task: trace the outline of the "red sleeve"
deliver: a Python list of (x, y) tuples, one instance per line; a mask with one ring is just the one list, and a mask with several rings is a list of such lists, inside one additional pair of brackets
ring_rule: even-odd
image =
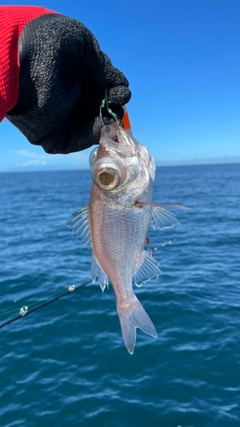
[(26, 24), (35, 18), (45, 14), (56, 13), (42, 7), (22, 6), (0, 6), (0, 26), (1, 30), (0, 39), (0, 123), (7, 113), (9, 111), (14, 107), (18, 99), (19, 87), (19, 64), (18, 41)]

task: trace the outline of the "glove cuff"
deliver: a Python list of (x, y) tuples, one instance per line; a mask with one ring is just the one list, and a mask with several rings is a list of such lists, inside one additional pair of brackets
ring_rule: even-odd
[(8, 6), (0, 6), (0, 23), (1, 33), (0, 56), (0, 122), (5, 117), (6, 113), (14, 107), (17, 101), (19, 92), (19, 71), (20, 65), (18, 49), (18, 42), (25, 25), (33, 19), (47, 13), (55, 13), (41, 7)]

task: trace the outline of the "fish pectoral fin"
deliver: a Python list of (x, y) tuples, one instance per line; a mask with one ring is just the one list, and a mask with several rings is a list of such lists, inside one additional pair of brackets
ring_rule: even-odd
[(91, 275), (93, 283), (95, 283), (97, 278), (102, 291), (103, 293), (107, 285), (108, 288), (108, 281), (109, 281), (108, 277), (104, 272), (97, 262), (97, 261), (93, 254), (92, 256), (91, 271)]
[(144, 260), (142, 264), (136, 272), (135, 271), (134, 277), (134, 281), (135, 285), (139, 287), (143, 284), (150, 280), (154, 278), (158, 278), (161, 273), (161, 271), (159, 268), (159, 263), (146, 251), (144, 251)]
[(127, 349), (130, 354), (133, 354), (136, 340), (136, 328), (140, 329), (147, 334), (157, 338), (157, 333), (155, 328), (151, 320), (144, 309), (139, 301), (135, 295), (134, 299), (128, 307), (124, 308), (124, 310), (117, 306), (118, 313), (124, 342)]
[(190, 208), (181, 205), (163, 204), (159, 204), (152, 202), (145, 202), (137, 201), (135, 204), (136, 207), (143, 208), (147, 206), (152, 207), (159, 207), (164, 208), (179, 209), (190, 210)]
[(170, 228), (180, 224), (178, 220), (175, 215), (167, 210), (166, 209), (166, 208), (175, 209), (182, 209), (189, 210), (189, 208), (180, 205), (162, 204), (150, 203), (138, 201), (135, 204), (136, 207), (142, 208), (147, 207), (145, 206), (151, 207), (151, 216), (152, 214), (151, 222), (154, 229), (158, 227), (161, 229)]
[(151, 211), (152, 219), (151, 217), (151, 222), (154, 229), (158, 227), (163, 230), (164, 229), (173, 227), (180, 224), (176, 216), (171, 212), (170, 212), (164, 208), (160, 205), (155, 205), (157, 206), (152, 206)]
[(81, 240), (86, 244), (91, 247), (91, 239), (89, 223), (89, 206), (85, 206), (83, 207), (72, 214), (72, 217), (68, 223), (69, 228), (77, 238)]

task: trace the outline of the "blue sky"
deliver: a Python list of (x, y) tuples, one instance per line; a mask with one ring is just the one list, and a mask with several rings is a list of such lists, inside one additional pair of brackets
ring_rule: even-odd
[[(80, 20), (94, 33), (102, 48), (110, 57), (114, 65), (122, 70), (129, 80), (133, 98), (128, 105), (134, 136), (143, 144), (147, 145), (151, 153), (159, 165), (240, 161), (240, 28), (239, 20), (240, 8), (240, 0), (129, 0), (115, 1), (109, 0), (73, 1), (50, 1), (40, 1), (24, 2), (25, 5), (40, 5)], [(74, 154), (52, 156), (45, 153), (42, 148), (31, 145), (20, 132), (5, 120), (0, 125), (0, 171), (28, 170), (71, 169), (88, 167), (89, 150)], [(24, 4), (15, 0), (6, 4)]]

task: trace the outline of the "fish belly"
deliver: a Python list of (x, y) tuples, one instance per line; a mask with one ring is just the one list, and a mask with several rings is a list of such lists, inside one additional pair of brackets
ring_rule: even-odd
[(149, 221), (149, 214), (147, 210), (146, 211), (135, 208), (123, 208), (109, 206), (105, 205), (104, 210), (104, 220), (102, 234), (104, 245), (108, 248), (109, 257), (111, 260), (111, 266), (106, 273), (109, 277), (114, 288), (119, 304), (123, 304), (128, 295), (132, 293), (132, 280), (134, 272), (137, 270), (142, 263), (144, 257), (143, 252), (146, 234), (148, 229)]
[(136, 338), (136, 327), (140, 328), (145, 332), (155, 337), (157, 336), (156, 330), (152, 322), (133, 292), (132, 285), (132, 281), (133, 275), (143, 262), (144, 256), (143, 252), (145, 240), (150, 218), (150, 210), (133, 208), (122, 208), (105, 205), (104, 209), (102, 227), (102, 253), (97, 255), (97, 260), (110, 279), (116, 295), (117, 308), (124, 342), (126, 347), (130, 354), (133, 354)]

